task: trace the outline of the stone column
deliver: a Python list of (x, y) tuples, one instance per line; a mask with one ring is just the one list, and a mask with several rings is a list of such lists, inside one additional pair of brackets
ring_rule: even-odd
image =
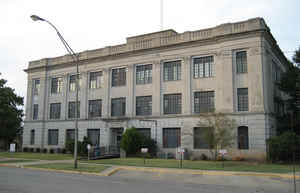
[(188, 115), (192, 113), (191, 108), (191, 99), (192, 101), (191, 94), (191, 80), (192, 76), (191, 71), (191, 58), (187, 56), (188, 57), (184, 57), (182, 61), (183, 61), (182, 66), (183, 76), (182, 76), (184, 84), (184, 90), (182, 98), (183, 109), (182, 113), (186, 115)]
[(160, 60), (157, 60), (153, 62), (152, 77), (152, 87), (153, 91), (152, 102), (152, 115), (155, 116), (160, 116), (161, 114), (161, 83), (162, 85), (161, 80), (162, 77), (161, 72), (161, 65)]

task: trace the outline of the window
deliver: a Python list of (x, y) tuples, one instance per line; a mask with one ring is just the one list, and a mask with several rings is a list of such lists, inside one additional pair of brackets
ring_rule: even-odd
[(164, 81), (168, 81), (181, 80), (181, 62), (180, 60), (178, 61), (165, 62), (163, 66), (164, 72)]
[(58, 145), (58, 129), (49, 129), (48, 132), (48, 145)]
[(111, 116), (125, 116), (126, 110), (126, 98), (124, 97), (120, 98), (115, 98), (111, 100)]
[(37, 120), (38, 118), (38, 104), (34, 104), (33, 107), (33, 120)]
[(152, 113), (152, 96), (138, 96), (140, 97), (136, 97), (136, 115), (151, 115)]
[(120, 68), (112, 69), (112, 87), (117, 86), (125, 86), (126, 84), (126, 68), (124, 67), (125, 68)]
[[(69, 91), (76, 91), (76, 75), (71, 75), (69, 78)], [(78, 90), (80, 90), (81, 86), (81, 77), (79, 74), (78, 86)]]
[(198, 78), (211, 77), (215, 75), (214, 64), (214, 60), (213, 56), (207, 56), (205, 57), (194, 58), (193, 61), (193, 74), (194, 78)]
[(75, 129), (67, 129), (66, 132), (66, 142), (70, 141), (74, 141), (75, 139)]
[(52, 78), (51, 83), (51, 93), (58, 93), (62, 92), (63, 79), (60, 77), (56, 77), (58, 78)]
[[(76, 105), (75, 107), (76, 102), (69, 102), (68, 111), (68, 118), (76, 118), (76, 109), (75, 111)], [(80, 118), (80, 101), (78, 101), (77, 110), (78, 114), (78, 118)]]
[(214, 106), (214, 91), (206, 91), (204, 92), (195, 92), (194, 95), (194, 112), (196, 113), (213, 112), (215, 107)]
[(238, 126), (238, 149), (249, 149), (249, 145), (248, 132), (248, 127), (244, 126), (240, 126), (239, 128)]
[(102, 87), (103, 81), (102, 71), (97, 71), (99, 72), (90, 72), (90, 79), (89, 86), (91, 89), (100, 88)]
[(239, 51), (241, 52), (236, 52), (236, 61), (237, 73), (247, 73), (247, 52), (245, 51)]
[(152, 83), (152, 64), (147, 64), (149, 65), (142, 65), (136, 66), (136, 84), (145, 84)]
[(149, 128), (137, 128), (137, 131), (142, 135), (147, 138), (151, 138), (151, 129)]
[(89, 117), (92, 118), (97, 117), (101, 117), (102, 105), (102, 100), (98, 99), (99, 100), (89, 100)]
[(59, 103), (51, 103), (50, 106), (50, 119), (60, 119), (61, 104)]
[(88, 139), (91, 141), (91, 145), (94, 146), (99, 146), (100, 142), (100, 129), (88, 129), (87, 132)]
[(203, 130), (205, 129), (209, 129), (210, 128), (196, 127), (194, 129), (194, 149), (209, 149), (209, 145), (206, 141)]
[(34, 145), (35, 143), (35, 130), (32, 129), (30, 133), (30, 145)]
[(34, 82), (34, 93), (33, 91), (34, 95), (39, 95), (40, 89), (40, 80), (39, 79), (35, 79)]
[(238, 111), (248, 111), (248, 88), (239, 88), (237, 89), (238, 105)]
[(182, 107), (181, 98), (181, 94), (165, 94), (164, 97), (164, 114), (181, 114), (181, 105)]
[(180, 128), (163, 128), (163, 147), (166, 148), (176, 148), (181, 146), (181, 137)]

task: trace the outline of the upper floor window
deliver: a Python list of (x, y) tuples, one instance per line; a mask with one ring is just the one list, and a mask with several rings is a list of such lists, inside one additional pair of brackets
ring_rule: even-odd
[(90, 118), (97, 117), (101, 117), (102, 103), (103, 102), (99, 99), (95, 100), (89, 100), (89, 110), (88, 114)]
[(163, 64), (164, 80), (164, 81), (168, 81), (181, 80), (181, 62), (179, 59), (178, 61), (174, 61), (166, 62)]
[(103, 75), (102, 71), (97, 71), (99, 72), (90, 72), (90, 75), (89, 88), (93, 89), (97, 88), (101, 88), (103, 83)]
[(181, 114), (181, 108), (182, 104), (181, 99), (181, 94), (165, 94), (164, 97), (164, 114)]
[(37, 120), (38, 118), (38, 104), (34, 104), (33, 107), (33, 120)]
[(117, 86), (125, 86), (126, 84), (126, 68), (124, 67), (125, 68), (120, 68), (112, 69), (112, 87)]
[(152, 64), (147, 64), (149, 65), (142, 65), (136, 66), (136, 84), (145, 84), (152, 83)]
[(115, 98), (111, 99), (111, 116), (125, 116), (126, 110), (126, 98), (124, 97), (120, 97), (122, 98)]
[(238, 107), (238, 111), (248, 111), (248, 88), (238, 88), (237, 91)]
[(61, 103), (51, 103), (50, 106), (50, 119), (60, 119), (61, 107)]
[(34, 86), (33, 91), (34, 95), (39, 95), (40, 89), (40, 79), (35, 79), (33, 85), (34, 83), (33, 88)]
[(138, 96), (140, 97), (136, 97), (136, 115), (151, 115), (152, 113), (152, 96)]
[[(76, 91), (76, 75), (71, 75), (69, 78), (69, 91)], [(81, 86), (81, 77), (79, 74), (78, 86), (78, 90), (80, 90)]]
[(238, 51), (240, 52), (236, 52), (236, 63), (237, 73), (247, 73), (247, 52), (245, 51)]
[(194, 78), (199, 78), (210, 77), (214, 76), (215, 72), (214, 67), (214, 60), (213, 56), (207, 56), (203, 57), (195, 58), (193, 60), (193, 74)]
[(51, 81), (51, 93), (61, 93), (62, 91), (63, 81), (62, 77), (58, 77), (56, 78), (52, 78)]
[[(75, 111), (76, 107), (76, 102), (69, 102), (68, 114), (68, 118), (76, 118), (76, 109)], [(80, 102), (78, 102), (77, 108), (78, 118), (80, 118)]]
[(214, 104), (214, 91), (203, 91), (201, 92), (195, 92), (194, 95), (194, 112), (196, 113), (213, 112), (215, 107)]

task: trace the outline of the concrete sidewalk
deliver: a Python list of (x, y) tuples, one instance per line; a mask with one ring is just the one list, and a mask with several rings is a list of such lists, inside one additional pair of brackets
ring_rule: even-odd
[[(198, 175), (206, 175), (229, 176), (254, 176), (263, 177), (280, 178), (284, 178), (289, 179), (293, 178), (293, 174), (291, 173), (273, 173), (251, 172), (243, 172), (223, 171), (201, 170), (186, 169), (168, 168), (143, 167), (132, 166), (114, 165), (104, 164), (86, 163), (82, 163), (78, 162), (81, 164), (94, 165), (102, 165), (111, 167), (109, 168), (104, 171), (103, 172), (105, 176), (109, 176), (121, 170), (134, 171), (146, 172), (159, 173), (181, 174)], [(30, 165), (48, 164), (55, 163), (73, 163), (73, 160), (35, 160), (37, 161), (28, 162), (10, 163), (4, 164), (0, 164), (0, 166), (14, 167), (18, 167), (22, 168), (26, 166), (30, 168)], [(300, 172), (296, 173), (296, 180), (300, 179)], [(68, 171), (68, 173), (72, 172), (73, 171)], [(16, 160), (18, 159), (13, 159)], [(78, 172), (73, 172), (76, 173)]]

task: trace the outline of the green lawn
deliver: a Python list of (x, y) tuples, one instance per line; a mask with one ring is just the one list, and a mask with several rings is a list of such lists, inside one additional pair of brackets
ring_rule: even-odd
[(41, 153), (18, 153), (0, 152), (0, 159), (1, 157), (6, 158), (13, 158), (30, 159), (48, 160), (66, 160), (74, 158), (69, 154), (59, 154)]
[[(292, 172), (292, 166), (283, 164), (268, 164), (249, 162), (225, 161), (225, 166), (223, 169), (221, 161), (195, 161), (183, 160), (183, 168), (186, 169), (212, 170), (237, 171), (260, 172), (277, 173), (287, 173)], [(146, 165), (144, 165), (142, 158), (127, 158), (123, 159), (119, 158), (114, 159), (92, 160), (83, 162), (93, 163), (106, 164), (117, 165), (140, 166), (154, 167), (167, 168), (180, 168), (180, 161), (172, 159), (146, 159)], [(296, 165), (296, 171), (300, 171), (300, 165)]]
[(6, 163), (4, 164), (10, 163), (14, 163), (25, 162), (29, 162), (34, 160), (27, 160), (21, 159), (18, 159), (14, 160), (0, 160), (0, 164)]
[(26, 166), (24, 167), (35, 168), (51, 169), (60, 170), (66, 170), (73, 171), (86, 172), (95, 173), (99, 173), (108, 168), (109, 168), (108, 166), (98, 165), (97, 165), (79, 164), (77, 169), (74, 169), (74, 164), (70, 163), (55, 163), (51, 164), (46, 164), (32, 165)]

